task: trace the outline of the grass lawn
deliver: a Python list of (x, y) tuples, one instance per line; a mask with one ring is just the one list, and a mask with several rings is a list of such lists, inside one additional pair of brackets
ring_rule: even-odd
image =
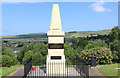
[[(118, 76), (118, 70), (120, 73), (120, 70), (114, 69), (117, 68), (118, 68), (118, 64), (114, 64), (113, 66), (113, 64), (109, 66), (100, 67), (96, 69), (106, 76), (111, 76), (110, 78), (112, 78), (112, 76), (117, 76)], [(113, 77), (113, 78), (114, 78), (115, 77)]]
[(2, 67), (2, 76), (6, 76), (11, 73), (15, 71), (15, 70), (19, 68), (24, 67), (24, 65), (14, 65), (16, 66), (6, 67)]
[(2, 77), (2, 67), (0, 67), (0, 78)]

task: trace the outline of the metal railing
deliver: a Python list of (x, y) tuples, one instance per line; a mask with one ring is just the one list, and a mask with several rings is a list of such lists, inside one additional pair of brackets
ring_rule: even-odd
[[(33, 65), (33, 68), (35, 68), (35, 70), (32, 70), (31, 69), (32, 65), (32, 58), (31, 56), (27, 61), (26, 59), (24, 73), (25, 77), (27, 76), (28, 78), (31, 77), (39, 77), (44, 78), (49, 77), (53, 77), (57, 78), (56, 77), (74, 78), (78, 77), (76, 78), (89, 78), (89, 68), (87, 62), (79, 58), (80, 59), (75, 60), (75, 61), (74, 63), (62, 62), (50, 62), (46, 64), (47, 63), (41, 64), (39, 64)], [(31, 70), (31, 72), (29, 71)]]
[(89, 63), (83, 59), (81, 58), (77, 58), (76, 63), (76, 68), (78, 71), (79, 73), (80, 71), (81, 76), (86, 77), (84, 78), (89, 78)]
[(32, 56), (24, 62), (24, 78), (27, 76), (30, 71), (32, 67)]

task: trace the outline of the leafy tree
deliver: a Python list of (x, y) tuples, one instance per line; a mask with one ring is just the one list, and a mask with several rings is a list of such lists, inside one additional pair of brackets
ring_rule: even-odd
[(113, 28), (112, 27), (111, 33), (108, 35), (110, 36), (109, 41), (109, 45), (113, 53), (113, 61), (116, 62), (120, 62), (120, 30), (118, 26), (117, 26)]
[(40, 64), (42, 64), (46, 62), (47, 48), (48, 45), (43, 43), (37, 43), (35, 44), (29, 44), (28, 46), (26, 45), (22, 48), (18, 54), (18, 58), (17, 56), (18, 60), (22, 63), (20, 64), (24, 64), (25, 61), (29, 58), (30, 58), (31, 55), (32, 57), (32, 61), (33, 65)]
[(79, 51), (85, 50), (84, 49), (87, 44), (88, 44), (88, 40), (85, 38), (83, 38), (81, 37), (78, 42), (77, 46), (79, 47), (76, 48), (76, 52), (77, 51), (80, 53)]
[(46, 61), (45, 56), (41, 56), (43, 55), (39, 53), (35, 53), (35, 55), (34, 53), (32, 57), (33, 63), (31, 64), (36, 65), (40, 65), (45, 64)]
[(71, 40), (72, 44), (72, 46), (71, 46), (75, 51), (79, 53), (83, 50), (84, 50), (85, 46), (89, 43), (88, 42), (87, 38), (81, 37), (77, 38), (79, 39), (73, 39)]
[(13, 50), (7, 47), (3, 44), (2, 45), (2, 55), (7, 55), (11, 57), (13, 61), (12, 63), (13, 65), (16, 64), (16, 60), (17, 62), (16, 57), (16, 56)]
[(31, 57), (33, 53), (31, 53), (33, 52), (29, 50), (29, 51), (25, 53), (25, 55), (23, 59), (23, 63), (29, 58)]
[(69, 46), (65, 44), (64, 45), (64, 50), (65, 58), (68, 63), (71, 63), (75, 61), (76, 57), (75, 50), (74, 50)]
[[(47, 63), (46, 62), (46, 55), (48, 54), (47, 47), (49, 46), (43, 43), (37, 43), (35, 44), (30, 44), (28, 47), (24, 46), (18, 54), (18, 59), (19, 57), (22, 61), (22, 63), (23, 65), (25, 61), (29, 58), (30, 58), (31, 55), (32, 57), (32, 61), (33, 65), (39, 65)], [(77, 55), (78, 57), (77, 51), (76, 53), (74, 49), (71, 49), (73, 48), (65, 44), (64, 45), (64, 49), (65, 57), (67, 62), (71, 62), (71, 63), (75, 61), (76, 57)]]
[(2, 63), (2, 55), (0, 55), (0, 66)]
[(91, 41), (86, 45), (85, 49), (90, 49), (103, 47), (108, 47), (106, 43), (104, 42), (98, 41), (94, 42), (96, 41)]
[(28, 48), (26, 44), (25, 46), (23, 46), (21, 50), (18, 52), (17, 57), (17, 58), (21, 64), (22, 64), (25, 53), (28, 51)]
[(119, 40), (119, 34), (120, 30), (118, 26), (117, 26), (113, 28), (112, 27), (111, 33), (109, 33), (110, 36), (109, 41), (111, 42), (115, 40)]
[(11, 57), (7, 55), (2, 55), (2, 66), (5, 67), (10, 67), (11, 66), (13, 61)]
[(76, 39), (72, 39), (72, 46), (70, 46), (74, 49), (76, 49), (78, 44), (78, 40)]

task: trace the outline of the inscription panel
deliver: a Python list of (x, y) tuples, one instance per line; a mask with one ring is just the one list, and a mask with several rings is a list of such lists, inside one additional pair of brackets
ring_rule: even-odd
[(61, 56), (51, 56), (51, 60), (56, 60), (54, 59), (59, 60), (61, 59)]
[(48, 47), (50, 49), (63, 49), (64, 48), (64, 44), (49, 44)]

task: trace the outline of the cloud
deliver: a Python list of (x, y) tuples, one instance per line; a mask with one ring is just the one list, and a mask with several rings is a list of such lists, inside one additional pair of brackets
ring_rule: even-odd
[(104, 12), (108, 11), (109, 12), (113, 10), (109, 9), (103, 7), (104, 3), (102, 0), (101, 2), (97, 2), (92, 4), (92, 6), (91, 6), (94, 11), (99, 12)]

